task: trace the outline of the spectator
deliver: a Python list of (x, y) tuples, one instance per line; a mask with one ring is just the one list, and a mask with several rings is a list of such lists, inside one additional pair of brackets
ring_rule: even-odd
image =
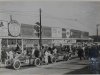
[(56, 47), (53, 51), (54, 54), (57, 54), (57, 50)]
[(70, 48), (71, 47), (67, 46), (66, 51), (69, 52), (70, 52)]
[(35, 57), (39, 58), (40, 54), (40, 53), (37, 47), (33, 47), (35, 48), (34, 55)]
[(51, 47), (49, 47), (48, 49), (52, 55), (53, 51)]
[(47, 49), (45, 52), (45, 63), (48, 64), (49, 62), (48, 63), (49, 51)]
[(89, 55), (89, 51), (90, 47), (86, 45), (84, 49), (85, 54), (85, 58), (88, 59)]
[(81, 61), (83, 57), (85, 60), (84, 56), (84, 53), (82, 48), (80, 46), (78, 49), (78, 56), (80, 59)]
[(99, 72), (99, 70), (98, 65), (99, 67), (98, 63), (99, 51), (96, 45), (94, 43), (89, 51), (89, 56), (90, 66), (90, 70), (94, 73), (98, 74)]
[(90, 50), (89, 51), (89, 58), (97, 58), (99, 54), (99, 51), (96, 45), (93, 44)]
[(4, 62), (4, 65), (7, 58), (7, 55), (6, 50), (2, 50), (1, 53), (1, 58), (3, 64)]

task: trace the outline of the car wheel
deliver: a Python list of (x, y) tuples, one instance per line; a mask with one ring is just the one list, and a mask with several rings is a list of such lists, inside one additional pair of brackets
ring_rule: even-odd
[(7, 67), (11, 66), (11, 59), (10, 61), (9, 59), (5, 61), (5, 63)]
[(19, 60), (15, 60), (13, 64), (13, 68), (16, 70), (20, 69), (21, 63)]
[(64, 59), (66, 61), (70, 60), (69, 59), (69, 56), (65, 56)]
[(54, 57), (52, 59), (52, 63), (55, 63), (57, 59)]
[(34, 65), (36, 66), (40, 66), (40, 59), (38, 58), (37, 57), (34, 61)]

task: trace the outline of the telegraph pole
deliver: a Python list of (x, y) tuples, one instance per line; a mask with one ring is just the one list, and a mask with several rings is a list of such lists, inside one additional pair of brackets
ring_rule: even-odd
[(42, 28), (41, 23), (41, 7), (39, 11), (40, 13), (40, 38), (39, 42), (40, 46), (40, 50), (41, 50), (42, 42), (42, 38), (41, 33), (42, 35), (41, 28)]
[(96, 28), (97, 32), (97, 40), (96, 40), (98, 43), (98, 28), (100, 25), (100, 24), (98, 24), (96, 25), (97, 29)]

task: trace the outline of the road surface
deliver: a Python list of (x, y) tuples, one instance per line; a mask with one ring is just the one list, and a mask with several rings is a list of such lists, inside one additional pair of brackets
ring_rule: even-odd
[(74, 59), (66, 61), (63, 61), (51, 64), (47, 65), (43, 65), (38, 67), (31, 66), (27, 66), (21, 67), (21, 69), (20, 70), (16, 70), (4, 68), (0, 68), (0, 75), (7, 75), (5, 74), (10, 75), (20, 75), (24, 74), (27, 75), (31, 74), (46, 75), (51, 75), (49, 74), (56, 75), (64, 75), (71, 72), (76, 70), (81, 69), (87, 66), (87, 62), (88, 64), (87, 60), (81, 60), (81, 61), (77, 58)]

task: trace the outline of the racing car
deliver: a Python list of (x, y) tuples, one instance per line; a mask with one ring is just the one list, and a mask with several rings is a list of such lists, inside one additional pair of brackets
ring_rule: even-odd
[(23, 51), (22, 53), (13, 54), (13, 58), (9, 58), (8, 56), (8, 59), (6, 61), (6, 66), (8, 67), (12, 67), (16, 70), (20, 69), (22, 67), (20, 66), (30, 65), (39, 66), (40, 64), (40, 58), (32, 57), (30, 54), (30, 56), (26, 54), (25, 55)]

